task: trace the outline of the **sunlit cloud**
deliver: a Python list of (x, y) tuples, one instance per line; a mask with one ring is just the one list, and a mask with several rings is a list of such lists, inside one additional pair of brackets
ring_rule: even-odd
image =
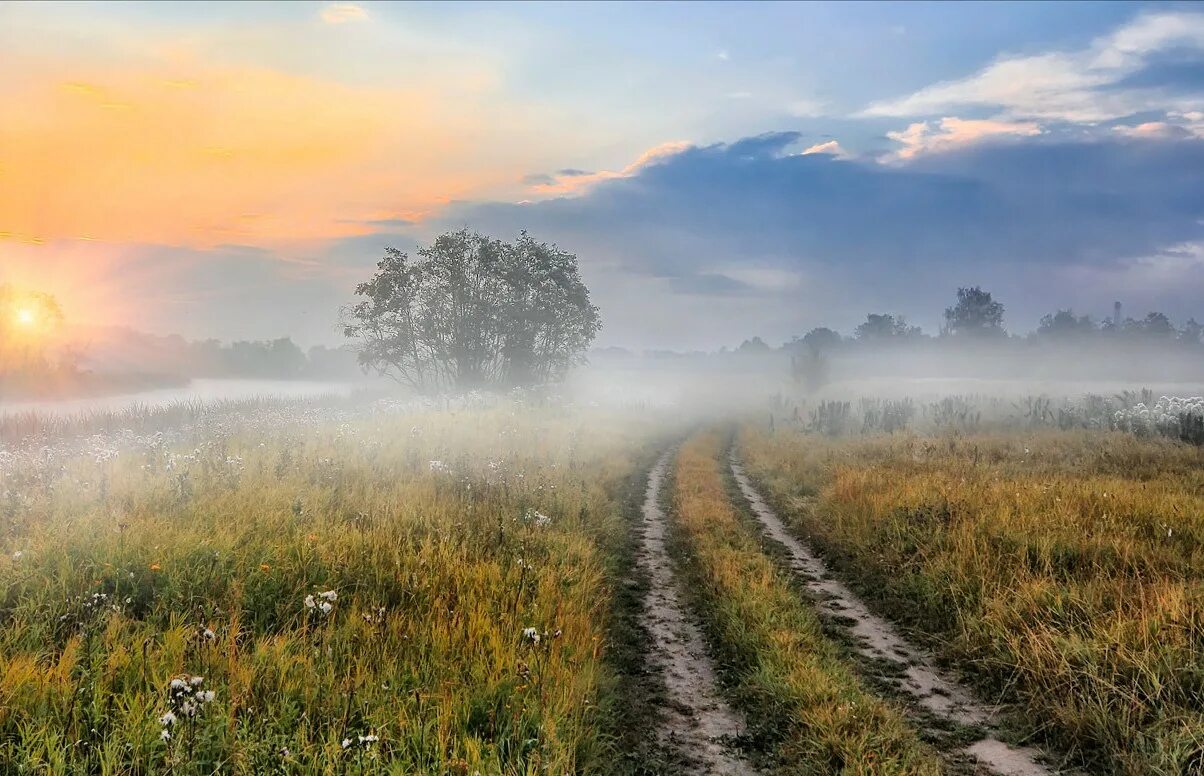
[(483, 106), (447, 102), (448, 86), (398, 87), (353, 85), (261, 67), (164, 62), (161, 67), (108, 67), (83, 78), (72, 68), (32, 70), (24, 83), (0, 90), (0, 97), (23, 108), (0, 124), (0, 232), (9, 240), (29, 242), (70, 239), (209, 246), (226, 243), (283, 244), (364, 233), (383, 206), (412, 218), (472, 192), (514, 179), (514, 161), (489, 158), (477, 136)]
[(324, 7), (321, 13), (322, 20), (328, 24), (341, 24), (352, 22), (365, 21), (369, 19), (368, 12), (360, 5), (353, 3), (333, 3)]
[(886, 132), (888, 138), (902, 145), (887, 160), (907, 160), (926, 153), (946, 151), (965, 146), (990, 138), (1010, 137), (1028, 137), (1041, 134), (1041, 128), (1036, 122), (1013, 122), (998, 120), (980, 120), (945, 117), (935, 127), (929, 122), (917, 122), (900, 131)]
[(831, 140), (814, 144), (801, 151), (799, 155), (823, 154), (830, 155), (839, 158), (847, 158), (850, 156), (837, 140)]
[(1186, 97), (1163, 88), (1126, 84), (1125, 79), (1143, 70), (1151, 56), (1171, 50), (1204, 51), (1204, 13), (1164, 12), (1144, 14), (1079, 50), (1002, 57), (972, 76), (931, 85), (904, 97), (874, 102), (859, 114), (866, 117), (895, 117), (928, 116), (971, 108), (989, 108), (999, 110), (1004, 118), (1092, 123), (1123, 118), (1144, 111), (1175, 110)]
[(692, 147), (692, 143), (685, 141), (670, 141), (653, 147), (642, 153), (635, 161), (618, 171), (608, 171), (588, 172), (574, 169), (560, 170), (555, 175), (541, 174), (528, 175), (524, 180), (535, 190), (541, 193), (562, 195), (578, 193), (602, 181), (630, 177), (638, 173), (644, 168)]

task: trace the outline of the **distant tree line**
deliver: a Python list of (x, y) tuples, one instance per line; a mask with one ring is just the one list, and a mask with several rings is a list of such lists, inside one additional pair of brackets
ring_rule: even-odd
[[(1004, 340), (1038, 343), (1096, 342), (1106, 344), (1111, 343), (1204, 345), (1204, 327), (1193, 318), (1177, 328), (1165, 313), (1150, 312), (1141, 318), (1120, 318), (1118, 314), (1100, 321), (1065, 308), (1042, 316), (1035, 330), (1025, 336), (1009, 335), (1004, 326), (1004, 305), (993, 298), (991, 293), (978, 287), (958, 288), (956, 303), (944, 311), (944, 322), (936, 337), (923, 332), (920, 327), (908, 324), (904, 316), (885, 313), (872, 313), (847, 337), (827, 327), (817, 327), (785, 344), (782, 349), (793, 351), (831, 352), (840, 348), (867, 345), (895, 346), (918, 341), (976, 342)], [(744, 342), (736, 351), (748, 353), (771, 350), (758, 336)]]
[[(1192, 318), (1177, 328), (1164, 312), (1150, 312), (1140, 318), (1121, 317), (1118, 302), (1113, 316), (1100, 320), (1065, 308), (1042, 316), (1035, 330), (1023, 336), (1009, 334), (1004, 326), (1005, 306), (980, 287), (958, 288), (956, 302), (944, 310), (942, 329), (935, 335), (927, 334), (900, 315), (885, 313), (871, 313), (848, 337), (828, 327), (816, 327), (784, 344), (780, 350), (790, 355), (795, 378), (813, 387), (823, 384), (828, 378), (830, 357), (840, 353), (871, 352), (877, 353), (921, 349), (931, 352), (945, 349), (957, 354), (961, 345), (971, 345), (978, 351), (991, 348), (1044, 347), (1074, 346), (1080, 352), (1132, 351), (1155, 348), (1199, 355), (1204, 349), (1204, 326)], [(758, 336), (743, 341), (734, 353), (750, 355), (775, 351)]]

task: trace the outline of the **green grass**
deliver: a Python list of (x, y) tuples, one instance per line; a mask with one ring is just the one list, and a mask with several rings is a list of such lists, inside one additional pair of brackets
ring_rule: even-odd
[(1050, 740), (1096, 772), (1134, 774), (1201, 773), (1204, 748), (1204, 452), (1185, 445), (1110, 433), (1040, 432), (948, 437), (889, 436), (836, 441), (788, 430), (770, 434), (750, 428), (740, 438), (748, 467), (786, 519), (881, 610), (926, 637), (944, 660), (969, 673), (988, 696), (1016, 704), (1015, 724), (1027, 735)]

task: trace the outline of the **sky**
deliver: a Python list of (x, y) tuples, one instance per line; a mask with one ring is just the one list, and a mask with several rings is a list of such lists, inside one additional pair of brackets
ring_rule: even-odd
[(933, 332), (959, 286), (982, 285), (1004, 303), (1009, 330), (1030, 331), (1042, 314), (1064, 307), (1103, 318), (1118, 299), (1132, 316), (1159, 309), (1178, 321), (1204, 318), (1204, 10), (1199, 5), (1158, 3), (756, 4), (18, 3), (0, 2), (0, 280), (56, 294), (71, 321), (230, 340), (291, 336), (302, 344), (339, 342), (338, 312), (389, 245), (411, 251), (443, 230), (470, 227), (507, 239), (524, 230), (575, 253), (604, 319), (598, 345), (708, 350), (756, 335), (777, 343), (822, 324), (848, 332), (871, 311), (897, 313)]

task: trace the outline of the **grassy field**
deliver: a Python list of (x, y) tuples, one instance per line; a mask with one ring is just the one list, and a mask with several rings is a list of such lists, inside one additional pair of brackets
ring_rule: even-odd
[(716, 433), (702, 433), (690, 439), (680, 451), (675, 468), (672, 501), (682, 557), (703, 618), (730, 673), (731, 691), (748, 713), (753, 747), (761, 751), (768, 771), (798, 774), (870, 773), (879, 774), (940, 774), (940, 761), (896, 709), (867, 690), (843, 660), (835, 644), (829, 642), (812, 607), (762, 550), (759, 538), (733, 507), (720, 460), (721, 440)]
[(49, 460), (37, 455), (8, 456), (0, 491), (0, 771), (7, 773), (406, 773), (470, 774), (605, 773), (621, 768), (623, 680), (607, 653), (628, 532), (623, 498), (639, 475), (651, 436), (646, 419), (577, 410), (528, 410), (519, 405), (472, 411), (355, 417), (308, 412), (300, 423), (212, 424), (184, 444), (143, 444), (135, 452), (89, 448)]
[(835, 440), (798, 431), (747, 428), (739, 445), (750, 470), (787, 520), (881, 610), (926, 637), (945, 661), (969, 673), (987, 696), (1016, 704), (1015, 725), (1034, 739), (1048, 739), (1081, 760), (1093, 772), (1136, 774), (1204, 773), (1204, 454), (1199, 447), (1108, 432), (1038, 432), (924, 437), (906, 434)]
[[(500, 398), (402, 402), (377, 398), (198, 405), (67, 422), (24, 417), (5, 426), (0, 455), (0, 774), (232, 774), (647, 775), (683, 773), (666, 710), (680, 707), (649, 655), (664, 648), (644, 625), (651, 592), (640, 506), (652, 461), (688, 426), (682, 413)], [(1204, 452), (1181, 442), (1089, 430), (829, 436), (748, 426), (735, 441), (748, 469), (787, 520), (865, 598), (973, 680), (986, 700), (1009, 703), (1012, 738), (1044, 744), (1095, 772), (1126, 774), (1200, 773), (1204, 731)], [(969, 771), (960, 729), (939, 730), (852, 648), (842, 624), (818, 610), (809, 590), (732, 488), (723, 432), (704, 431), (690, 436), (673, 457), (665, 487), (672, 583), (704, 631), (721, 680), (713, 691), (749, 721), (738, 749), (763, 772), (787, 774), (931, 774)]]

